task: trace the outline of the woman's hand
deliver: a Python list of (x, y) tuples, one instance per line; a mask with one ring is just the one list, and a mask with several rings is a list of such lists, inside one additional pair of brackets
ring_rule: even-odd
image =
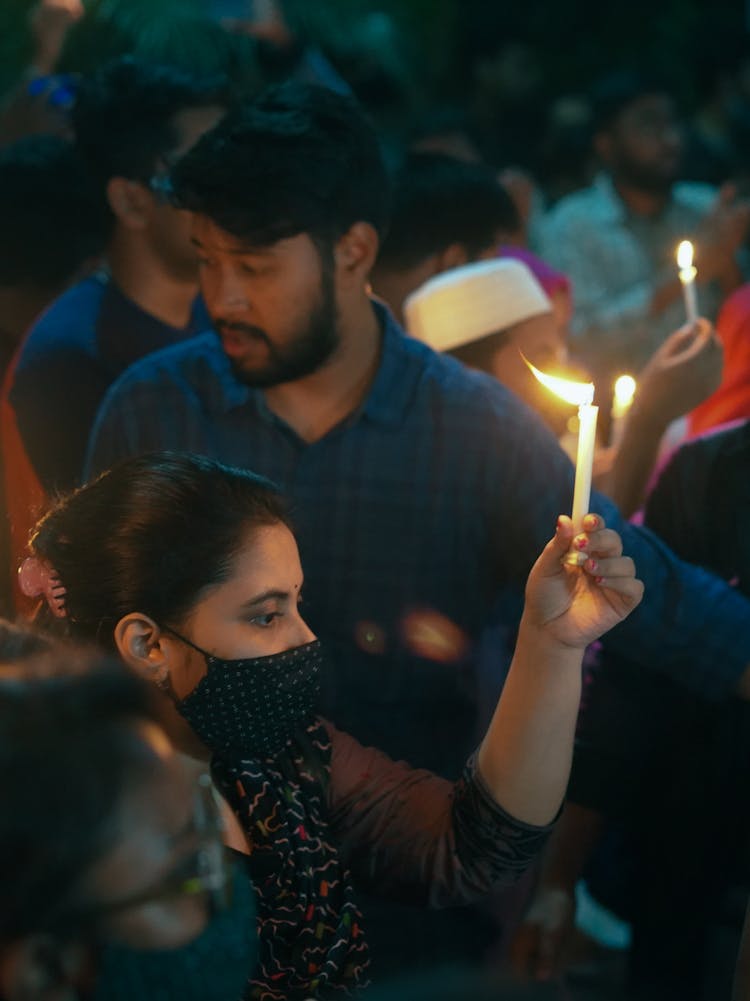
[[(557, 644), (581, 650), (621, 621), (638, 605), (643, 594), (643, 584), (635, 576), (633, 560), (623, 555), (620, 535), (605, 527), (602, 517), (589, 513), (584, 519), (584, 532), (575, 535), (570, 517), (560, 516), (555, 536), (547, 545), (532, 569), (527, 584), (523, 622)], [(580, 553), (585, 560), (581, 566), (569, 566), (563, 560), (571, 549)]]

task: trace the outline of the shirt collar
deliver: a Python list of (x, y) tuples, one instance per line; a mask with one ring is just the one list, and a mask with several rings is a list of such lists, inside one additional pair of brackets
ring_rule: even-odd
[(417, 346), (417, 342), (408, 337), (383, 302), (372, 299), (372, 305), (382, 331), (381, 356), (379, 367), (367, 397), (360, 412), (368, 419), (386, 426), (396, 427), (402, 423), (411, 400), (423, 363), (419, 355), (412, 348)]

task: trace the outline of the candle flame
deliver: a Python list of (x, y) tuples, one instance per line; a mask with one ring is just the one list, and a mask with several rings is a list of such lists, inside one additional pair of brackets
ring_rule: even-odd
[(623, 407), (629, 406), (633, 399), (636, 389), (636, 381), (631, 375), (622, 375), (616, 381), (614, 385), (614, 395), (616, 403)]
[(686, 270), (691, 268), (693, 263), (694, 249), (692, 244), (689, 240), (685, 240), (679, 243), (677, 251), (677, 263), (680, 270)]
[(549, 375), (540, 371), (522, 355), (525, 362), (537, 380), (559, 398), (566, 402), (578, 406), (589, 405), (594, 401), (594, 383), (582, 383)]

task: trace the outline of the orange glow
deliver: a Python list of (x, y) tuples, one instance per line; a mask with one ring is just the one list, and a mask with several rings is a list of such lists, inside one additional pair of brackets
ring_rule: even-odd
[(439, 663), (453, 663), (462, 659), (468, 651), (469, 641), (462, 629), (445, 616), (431, 609), (420, 609), (408, 614), (403, 621), (403, 635), (405, 644), (411, 652), (426, 659)]
[(578, 407), (592, 404), (594, 396), (594, 383), (582, 383), (549, 375), (540, 371), (522, 355), (523, 359), (536, 379), (560, 399)]

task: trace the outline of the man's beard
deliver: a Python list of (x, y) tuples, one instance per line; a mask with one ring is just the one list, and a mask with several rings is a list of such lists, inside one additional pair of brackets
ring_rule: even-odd
[(625, 185), (636, 190), (650, 195), (668, 197), (679, 175), (679, 167), (668, 171), (628, 161), (621, 161), (615, 173), (615, 177)]
[(309, 315), (306, 323), (287, 344), (280, 348), (272, 344), (265, 331), (252, 325), (216, 322), (216, 328), (220, 333), (223, 329), (249, 335), (264, 342), (268, 351), (268, 360), (263, 366), (245, 367), (240, 359), (228, 358), (236, 379), (248, 386), (262, 388), (295, 381), (313, 373), (320, 369), (339, 346), (340, 338), (335, 300), (332, 269), (324, 265), (321, 274), (318, 302)]

